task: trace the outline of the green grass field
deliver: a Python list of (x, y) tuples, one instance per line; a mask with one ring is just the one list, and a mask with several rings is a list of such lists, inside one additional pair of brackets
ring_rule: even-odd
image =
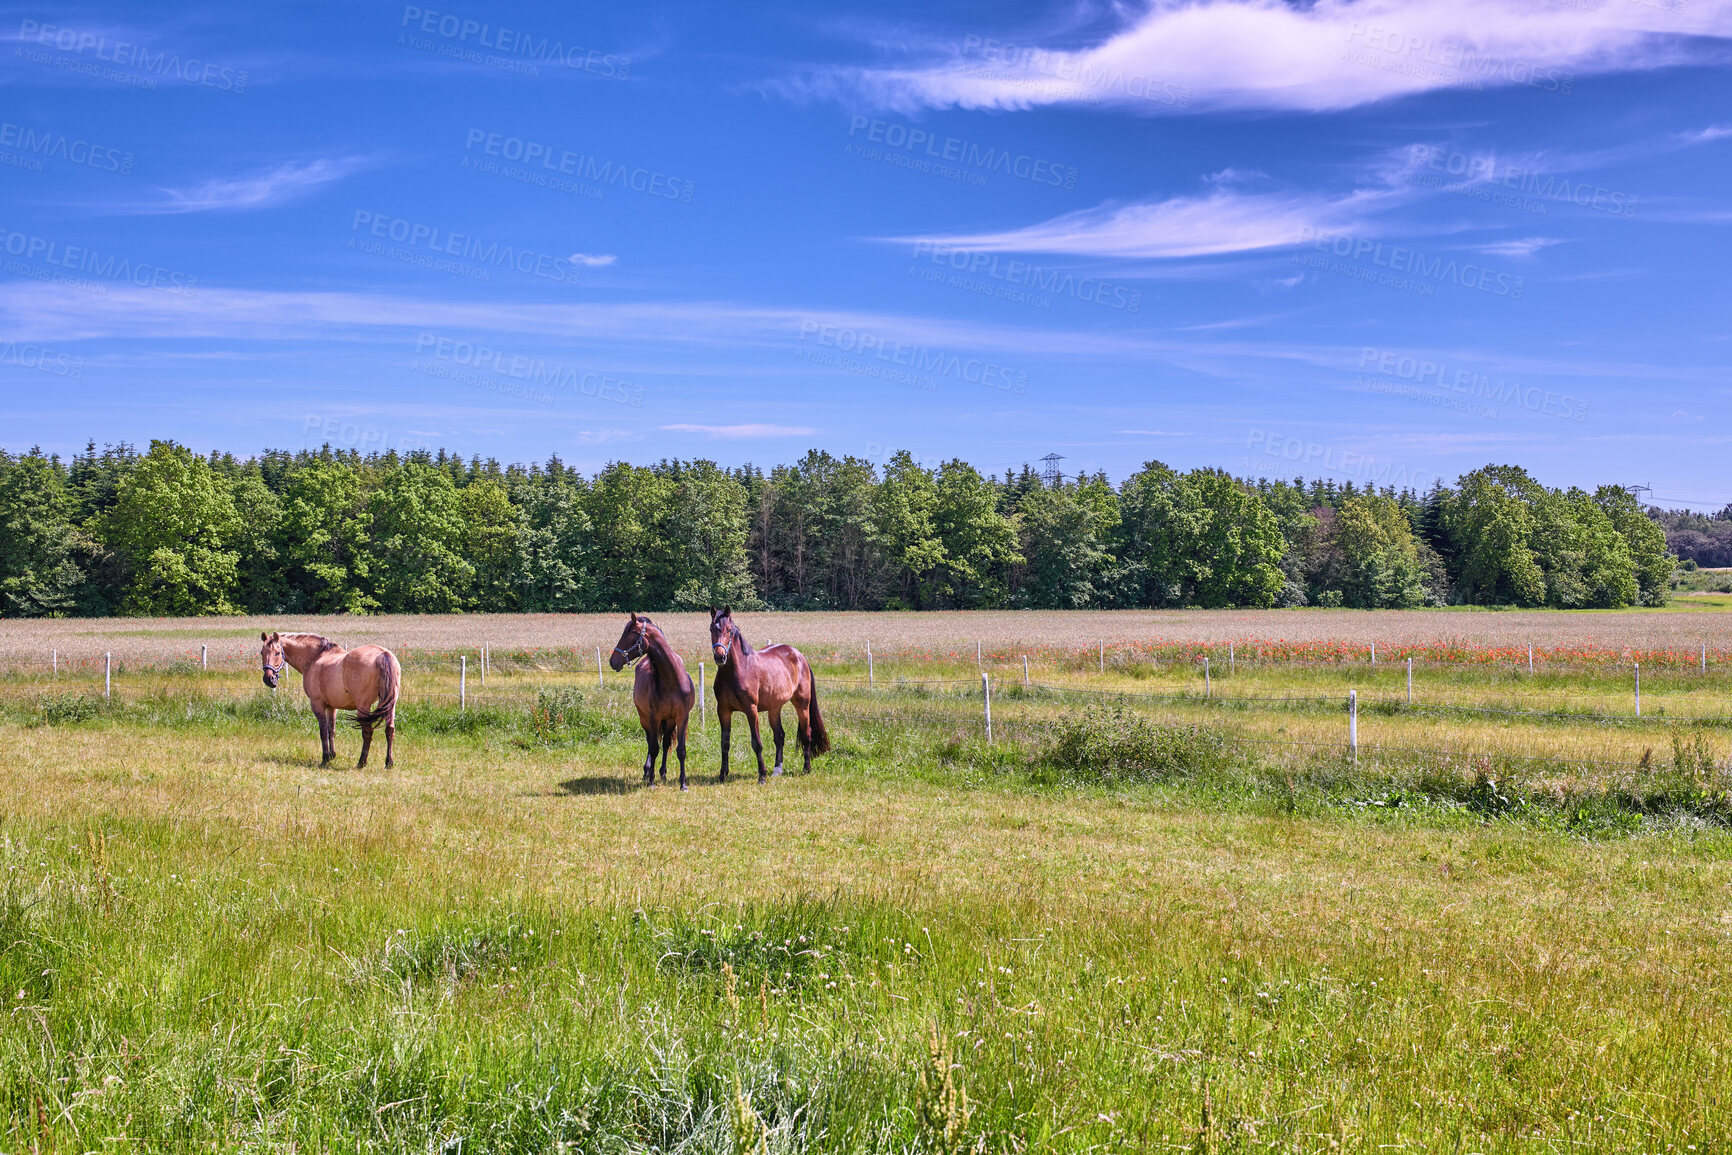
[[(1645, 676), (1639, 721), (1624, 671), (1422, 670), (1410, 711), (1400, 669), (1239, 666), (1231, 676), (1168, 664), (1038, 665), (1025, 692), (1019, 667), (997, 666), (989, 746), (974, 661), (880, 664), (870, 693), (858, 663), (817, 663), (834, 748), (813, 772), (757, 785), (742, 719), (734, 727), (734, 780), (716, 786), (715, 717), (691, 741), (692, 791), (639, 785), (643, 744), (620, 676), (596, 677), (502, 655), (484, 688), (473, 671), (464, 712), (447, 662), (410, 663), (396, 769), (351, 770), (360, 739), (346, 728), (339, 765), (324, 771), (297, 678), (270, 696), (251, 672), (128, 666), (108, 703), (86, 673), (58, 684), (37, 668), (0, 677), (5, 793), (0, 891), (0, 1151), (220, 1150), (347, 1151), (1713, 1151), (1732, 1141), (1732, 797), (1732, 682), (1724, 671)], [(1361, 695), (1359, 759), (1345, 749), (1347, 689)], [(1438, 705), (1546, 713), (1437, 713)]]

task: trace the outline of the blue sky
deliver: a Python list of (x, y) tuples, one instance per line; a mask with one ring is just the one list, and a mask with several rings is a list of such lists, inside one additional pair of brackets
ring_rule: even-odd
[(1120, 480), (1144, 461), (1423, 486), (1493, 461), (1523, 463), (1549, 484), (1646, 483), (1667, 504), (1726, 504), (1729, 173), (1732, 169), (1732, 5), (1701, 0), (1198, 1), (1157, 4), (685, 5), (390, 4), (25, 7), (1, 15), (0, 180), (7, 210), (0, 222), (0, 443), (11, 450), (169, 437), (201, 449), (433, 446), (512, 459), (789, 461), (810, 447), (881, 460), (896, 449), (1001, 470), (1052, 453)]

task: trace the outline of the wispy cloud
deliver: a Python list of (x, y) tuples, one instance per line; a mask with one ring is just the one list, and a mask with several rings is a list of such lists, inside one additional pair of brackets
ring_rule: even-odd
[(1311, 232), (1348, 231), (1363, 234), (1370, 231), (1370, 213), (1396, 195), (1383, 190), (1362, 190), (1335, 197), (1298, 193), (1256, 193), (1218, 186), (1206, 194), (1127, 204), (1106, 204), (1065, 214), (1040, 223), (1004, 231), (892, 239), (927, 243), (968, 252), (1030, 252), (1129, 258), (1185, 258), (1265, 250), (1298, 244)]
[(569, 259), (571, 263), (586, 267), (604, 267), (616, 264), (617, 256), (613, 254), (590, 254), (578, 252), (570, 255)]
[(640, 441), (644, 435), (640, 432), (622, 429), (607, 428), (596, 430), (579, 430), (574, 437), (579, 445), (589, 446), (605, 444), (618, 441)]
[(1189, 437), (1195, 434), (1191, 432), (1151, 430), (1141, 429), (1123, 429), (1114, 431), (1119, 434), (1155, 437)]
[(243, 177), (214, 179), (186, 188), (164, 188), (162, 200), (133, 206), (133, 211), (142, 214), (178, 214), (217, 211), (234, 211), (264, 208), (295, 199), (342, 178), (364, 166), (360, 158), (340, 158), (286, 163), (267, 171)]
[(682, 423), (662, 425), (661, 429), (669, 431), (705, 434), (713, 438), (728, 439), (798, 437), (818, 434), (819, 430), (810, 427), (752, 423), (729, 425), (713, 425)]
[(1089, 47), (1016, 47), (981, 37), (932, 46), (928, 62), (910, 67), (815, 69), (780, 86), (791, 94), (866, 103), (907, 113), (926, 108), (1024, 109), (1046, 105), (1100, 104), (1157, 115), (1224, 109), (1338, 110), (1438, 89), (1523, 85), (1565, 92), (1579, 74), (1653, 69), (1705, 58), (1703, 39), (1732, 36), (1732, 8), (1724, 3), (1664, 5), (1608, 1), (1593, 8), (1519, 0), (1321, 0), (1308, 6), (1272, 0), (1156, 0), (1134, 13), (1119, 30)]
[(1530, 256), (1544, 248), (1562, 243), (1562, 239), (1539, 236), (1531, 236), (1486, 243), (1473, 246), (1474, 250), (1486, 255), (1506, 257), (1525, 257)]

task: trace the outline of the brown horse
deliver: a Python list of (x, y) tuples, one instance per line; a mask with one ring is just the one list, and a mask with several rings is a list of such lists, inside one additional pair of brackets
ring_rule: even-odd
[(695, 689), (680, 657), (672, 651), (663, 632), (647, 618), (632, 614), (610, 657), (610, 667), (617, 672), (626, 662), (642, 657), (635, 671), (633, 698), (649, 748), (644, 766), (644, 782), (653, 785), (659, 743), (661, 762), (661, 780), (666, 783), (669, 746), (677, 744), (680, 790), (687, 790), (686, 757), (687, 723), (695, 701)]
[(335, 758), (335, 711), (354, 710), (364, 736), (357, 770), (366, 767), (374, 726), (383, 721), (386, 735), (386, 769), (393, 767), (395, 714), (401, 682), (401, 665), (389, 650), (370, 644), (348, 651), (319, 634), (262, 632), (261, 658), (264, 684), (274, 690), (286, 662), (302, 674), (304, 690), (319, 721), (323, 768)]
[(775, 645), (754, 652), (731, 618), (731, 609), (711, 609), (710, 637), (717, 665), (714, 692), (721, 731), (721, 782), (727, 779), (731, 715), (737, 711), (746, 713), (761, 784), (766, 780), (758, 712), (768, 713), (775, 741), (775, 774), (782, 774), (785, 736), (781, 718), (782, 707), (792, 700), (797, 717), (797, 737), (804, 752), (804, 770), (810, 773), (812, 757), (829, 751), (829, 739), (819, 710), (814, 676), (805, 655), (790, 645)]

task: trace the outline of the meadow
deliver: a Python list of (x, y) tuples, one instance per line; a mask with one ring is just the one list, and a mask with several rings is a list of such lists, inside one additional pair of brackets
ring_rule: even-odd
[[(70, 621), (0, 625), (0, 735), (5, 741), (0, 893), (0, 1151), (216, 1150), (373, 1151), (1710, 1151), (1732, 1140), (1728, 954), (1732, 941), (1732, 615), (1702, 612), (741, 615), (753, 641), (796, 641), (812, 656), (835, 749), (813, 771), (755, 784), (742, 719), (732, 738), (737, 778), (717, 786), (716, 718), (693, 723), (690, 792), (640, 785), (643, 747), (623, 675), (595, 669), (623, 622), (618, 617), (331, 619), (316, 623), (346, 643), (381, 640), (407, 654), (396, 769), (355, 771), (352, 727), (327, 770), (295, 676), (274, 696), (258, 684), (256, 620)], [(690, 666), (705, 658), (701, 615), (657, 615)], [(987, 741), (981, 671), (992, 680), (993, 736)], [(115, 655), (112, 697), (103, 697), (100, 652)], [(1358, 751), (1349, 746), (1348, 691), (1358, 699)], [(1634, 660), (1644, 660), (1641, 717), (1634, 714)]]

